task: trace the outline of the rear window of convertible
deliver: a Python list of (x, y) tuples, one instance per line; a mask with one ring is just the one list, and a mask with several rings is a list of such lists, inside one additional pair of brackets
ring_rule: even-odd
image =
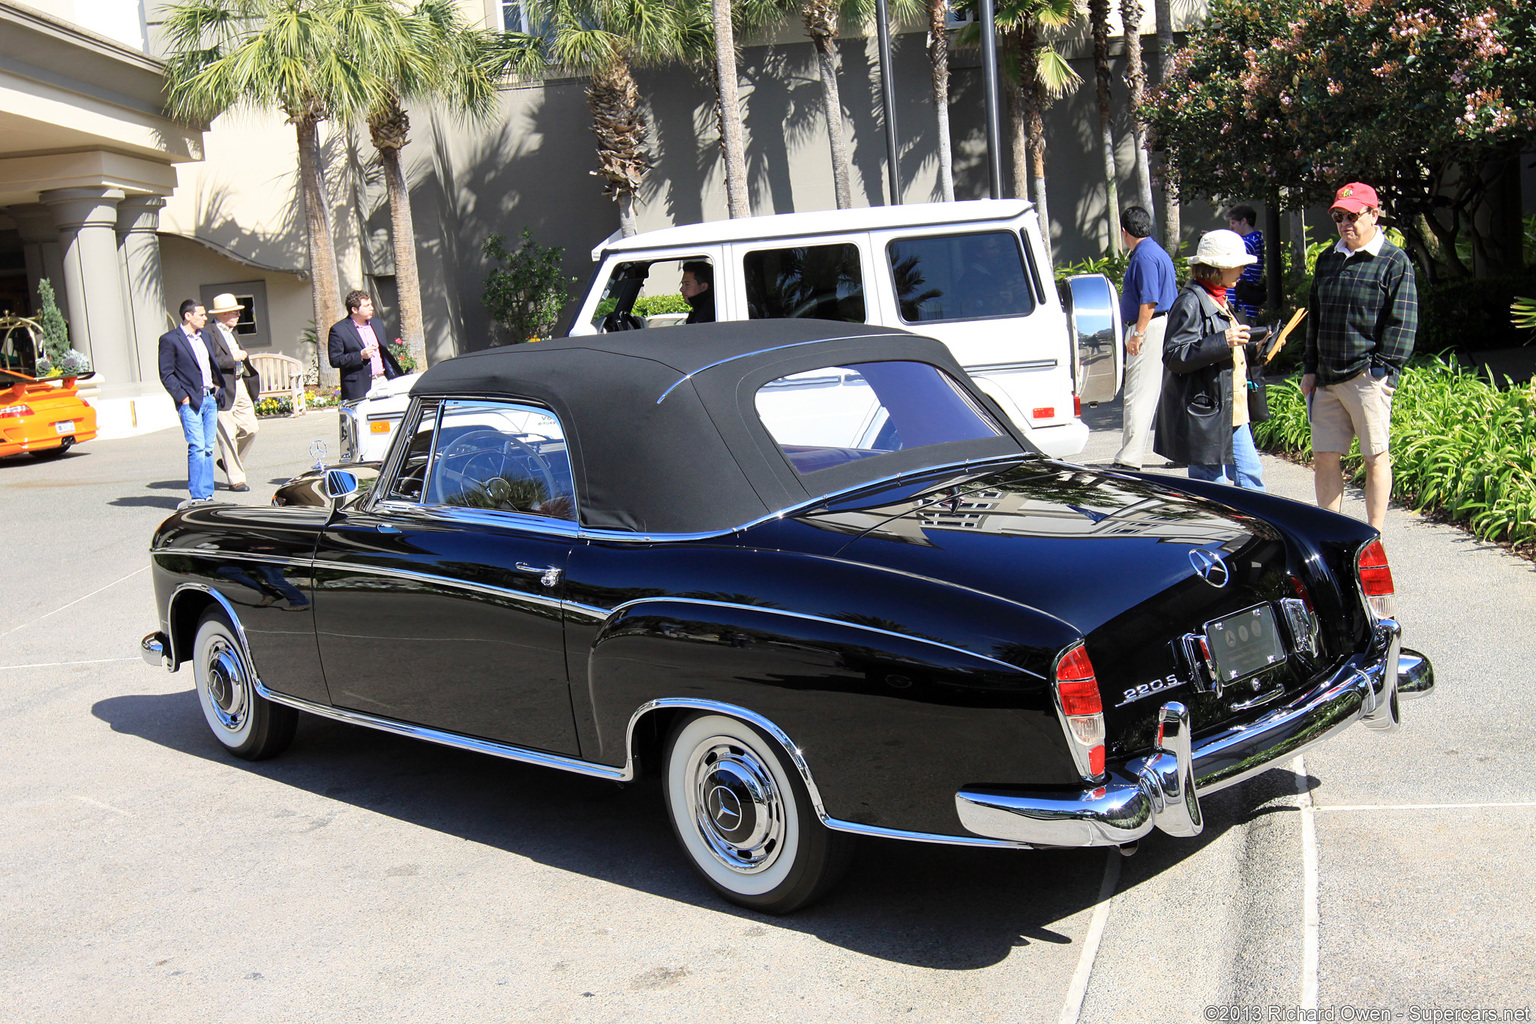
[(756, 411), (766, 429), (797, 473), (807, 474), (857, 461), (953, 442), (994, 438), (1006, 434), (998, 422), (946, 373), (930, 364), (906, 361), (884, 361), (822, 368), (778, 378), (763, 385), (755, 395)]

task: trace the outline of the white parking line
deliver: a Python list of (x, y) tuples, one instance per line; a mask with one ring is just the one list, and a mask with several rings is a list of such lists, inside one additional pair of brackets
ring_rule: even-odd
[(1313, 804), (1303, 757), (1299, 754), (1293, 763), (1301, 818), (1301, 837), (1303, 868), (1303, 947), (1300, 1007), (1305, 1011), (1316, 1010), (1318, 997), (1319, 944), (1318, 859)]
[(0, 665), (0, 671), (10, 670), (63, 667), (81, 665), (115, 663), (137, 661), (142, 659), (134, 657), (126, 657), (57, 662), (53, 663), (36, 663), (13, 665)]
[(1100, 890), (1078, 965), (1068, 989), (1059, 1024), (1077, 1024), (1113, 897), (1119, 880), (1122, 855), (1117, 848), (1109, 848)]
[(1509, 802), (1423, 804), (1373, 805), (1329, 805), (1319, 806), (1314, 809), (1319, 813), (1328, 812), (1377, 811), (1486, 809), (1501, 808), (1536, 808), (1536, 801), (1514, 801)]
[(65, 610), (134, 576), (147, 570), (149, 566), (145, 565), (122, 577), (81, 597), (39, 617), (0, 633), (1, 637), (32, 625)]

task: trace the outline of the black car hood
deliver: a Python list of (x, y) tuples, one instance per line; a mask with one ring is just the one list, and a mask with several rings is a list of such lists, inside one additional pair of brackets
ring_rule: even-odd
[[(1227, 561), (1241, 552), (1264, 548), (1264, 562), (1272, 561), (1281, 545), (1253, 543), (1276, 539), (1272, 526), (1211, 501), (1126, 475), (1099, 472), (1050, 461), (1034, 461), (987, 473), (973, 471), (914, 490), (870, 497), (866, 503), (823, 510), (800, 517), (806, 524), (855, 535), (839, 556), (944, 581), (1045, 610), (1087, 634), (1110, 619), (1187, 583), (1197, 574), (1191, 552), (1204, 550)], [(1233, 593), (1223, 600), (1209, 587), (1213, 610), (1230, 603)]]

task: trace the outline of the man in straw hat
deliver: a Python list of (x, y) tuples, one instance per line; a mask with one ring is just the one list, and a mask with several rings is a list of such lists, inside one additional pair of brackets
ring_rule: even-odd
[(219, 406), (217, 440), (221, 456), (217, 464), (227, 475), (231, 491), (249, 492), (245, 461), (259, 429), (252, 393), (259, 387), (252, 371), (248, 377), (247, 352), (240, 346), (235, 330), (242, 312), (242, 306), (232, 293), (221, 293), (215, 296), (209, 313), (214, 322), (208, 331), (215, 339), (213, 356), (224, 379), (224, 389)]
[(1365, 468), (1365, 501), (1368, 523), (1379, 530), (1383, 527), (1392, 485), (1389, 439), (1392, 398), (1404, 366), (1412, 352), (1418, 321), (1418, 302), (1413, 266), (1404, 250), (1388, 241), (1378, 226), (1380, 211), (1376, 191), (1366, 183), (1352, 182), (1339, 189), (1330, 211), (1341, 240), (1318, 258), (1308, 302), (1309, 312), (1301, 386), (1307, 402), (1312, 433), (1317, 501), (1320, 507), (1340, 511), (1343, 491), (1341, 458), (1358, 435)]

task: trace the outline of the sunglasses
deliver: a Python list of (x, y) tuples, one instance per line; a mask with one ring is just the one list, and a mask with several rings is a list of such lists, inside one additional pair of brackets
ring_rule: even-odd
[(1354, 223), (1361, 214), (1368, 212), (1364, 210), (1356, 212), (1349, 212), (1335, 209), (1332, 213), (1332, 218), (1335, 223), (1342, 223), (1346, 221)]

